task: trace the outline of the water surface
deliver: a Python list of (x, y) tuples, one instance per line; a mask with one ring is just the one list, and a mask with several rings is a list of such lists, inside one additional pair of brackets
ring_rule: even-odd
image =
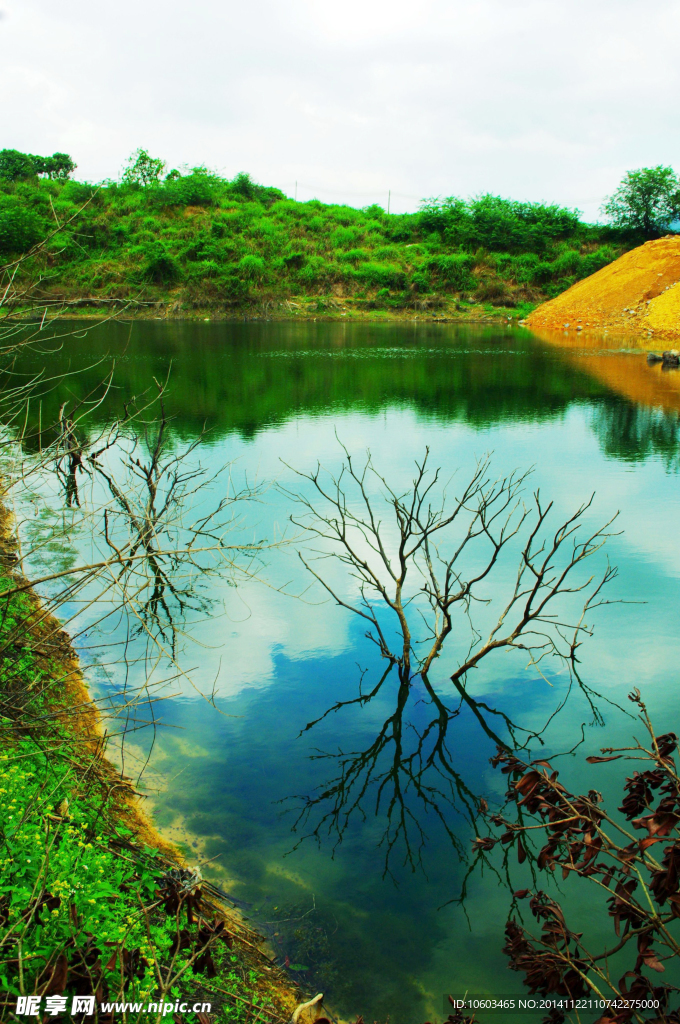
[[(607, 596), (632, 603), (604, 606), (593, 619), (595, 633), (582, 650), (582, 678), (597, 691), (596, 714), (582, 691), (554, 667), (542, 675), (520, 658), (500, 656), (469, 679), (470, 693), (526, 729), (539, 731), (562, 704), (534, 752), (576, 752), (559, 760), (571, 788), (594, 785), (583, 759), (603, 746), (629, 742), (632, 729), (625, 694), (638, 685), (664, 729), (677, 706), (679, 539), (678, 462), (680, 427), (673, 393), (638, 352), (622, 351), (612, 339), (566, 349), (521, 330), (443, 325), (148, 323), (98, 327), (66, 342), (49, 366), (82, 370), (43, 398), (42, 420), (47, 423), (62, 402), (87, 395), (115, 358), (114, 388), (91, 418), (103, 424), (127, 398), (170, 374), (166, 402), (178, 446), (200, 437), (198, 454), (210, 477), (231, 461), (233, 476), (263, 483), (261, 498), (249, 511), (245, 529), (252, 538), (296, 537), (287, 490), (305, 488), (292, 469), (339, 468), (343, 445), (358, 459), (367, 448), (394, 489), (407, 488), (426, 447), (445, 478), (464, 479), (487, 452), (498, 474), (534, 467), (526, 488), (554, 502), (555, 524), (596, 494), (584, 520), (592, 529), (621, 512), (607, 555), (621, 570)], [(523, 991), (501, 952), (510, 893), (492, 871), (471, 873), (459, 903), (471, 833), (465, 818), (465, 792), (498, 800), (504, 785), (489, 765), (494, 740), (466, 706), (451, 723), (448, 741), (461, 792), (442, 809), (458, 849), (436, 813), (416, 801), (411, 808), (422, 831), (421, 862), (413, 869), (406, 844), (397, 842), (386, 865), (385, 808), (350, 815), (341, 835), (320, 833), (316, 842), (291, 831), (300, 798), (319, 792), (336, 771), (333, 760), (313, 755), (366, 750), (393, 709), (397, 691), (391, 683), (371, 705), (339, 711), (306, 733), (303, 727), (337, 701), (350, 699), (384, 668), (360, 621), (333, 603), (304, 570), (293, 544), (268, 552), (257, 581), (234, 588), (214, 577), (209, 581), (209, 611), (192, 616), (183, 655), (196, 689), (180, 683), (175, 698), (162, 704), (162, 719), (144, 776), (160, 826), (185, 839), (270, 939), (282, 963), (287, 956), (301, 982), (326, 991), (337, 1012), (403, 1024), (437, 1018), (445, 990), (497, 994)], [(92, 635), (80, 641), (96, 687), (120, 687), (121, 665), (97, 669), (97, 649)], [(588, 889), (572, 887), (565, 896), (574, 913), (586, 914), (595, 935), (609, 933), (606, 920), (591, 915)], [(437, 690), (455, 705), (446, 683), (463, 640), (455, 639), (436, 667)], [(126, 770), (140, 770), (149, 748), (141, 737), (128, 744)], [(597, 779), (598, 788), (616, 798), (621, 775), (614, 765)], [(496, 599), (513, 575), (511, 557), (500, 568), (487, 597)], [(413, 694), (408, 721), (417, 729), (427, 722), (427, 703)], [(351, 582), (337, 565), (328, 569), (340, 593), (352, 595)], [(485, 720), (506, 740), (502, 719), (490, 713)], [(120, 639), (120, 624), (107, 627), (109, 639)], [(214, 690), (216, 708), (200, 696)]]

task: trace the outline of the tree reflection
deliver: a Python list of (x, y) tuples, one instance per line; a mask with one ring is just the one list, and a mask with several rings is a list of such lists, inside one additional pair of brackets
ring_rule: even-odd
[[(591, 532), (585, 522), (592, 499), (551, 530), (552, 502), (544, 503), (538, 491), (525, 501), (526, 472), (493, 478), (489, 457), (483, 458), (457, 496), (450, 497), (437, 469), (429, 469), (429, 450), (416, 466), (411, 488), (398, 493), (376, 469), (369, 453), (360, 465), (344, 447), (344, 462), (337, 476), (318, 466), (311, 474), (298, 473), (312, 488), (293, 495), (301, 511), (291, 519), (315, 544), (299, 558), (335, 602), (366, 623), (366, 635), (387, 664), (374, 686), (366, 689), (364, 672), (357, 697), (337, 701), (302, 731), (311, 730), (330, 715), (353, 706), (389, 706), (389, 713), (365, 749), (316, 753), (315, 758), (335, 763), (335, 774), (314, 793), (302, 797), (294, 829), (319, 841), (324, 834), (340, 842), (353, 815), (384, 814), (383, 846), (387, 873), (398, 846), (412, 869), (419, 863), (426, 838), (424, 820), (435, 816), (462, 857), (463, 850), (454, 825), (461, 812), (473, 824), (481, 803), (459, 771), (459, 756), (449, 726), (466, 708), (489, 738), (507, 750), (540, 741), (547, 723), (538, 731), (521, 725), (509, 715), (472, 696), (468, 688), (469, 674), (502, 652), (520, 652), (542, 677), (563, 667), (588, 701), (595, 721), (602, 721), (595, 702), (599, 695), (583, 681), (578, 670), (580, 644), (591, 631), (590, 614), (605, 601), (601, 592), (617, 571), (607, 563), (598, 577), (583, 567), (605, 544), (613, 520)], [(449, 641), (454, 668), (444, 680), (434, 667)], [(334, 581), (330, 562), (342, 564), (353, 583), (351, 591)], [(508, 583), (508, 559), (516, 564)]]
[(631, 462), (639, 462), (651, 456), (659, 457), (669, 469), (677, 469), (680, 459), (680, 417), (676, 411), (622, 402), (608, 402), (597, 407), (593, 422), (595, 430), (607, 455)]

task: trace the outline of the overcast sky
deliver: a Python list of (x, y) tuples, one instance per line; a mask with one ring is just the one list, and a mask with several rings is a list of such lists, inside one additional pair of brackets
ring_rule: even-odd
[(298, 180), (298, 198), (385, 204), (391, 188), (393, 211), (416, 209), (420, 197), (487, 191), (519, 199), (555, 201), (582, 209), (591, 220), (627, 169), (663, 163), (678, 166), (680, 0), (465, 0), (116, 0), (0, 0), (1, 146), (37, 153), (69, 152), (78, 164), (77, 176), (91, 181), (118, 176), (127, 156), (140, 145), (172, 166), (205, 164), (231, 176), (242, 169), (292, 195)]

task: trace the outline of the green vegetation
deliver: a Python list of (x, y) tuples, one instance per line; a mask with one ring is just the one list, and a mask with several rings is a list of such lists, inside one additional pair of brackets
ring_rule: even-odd
[(556, 294), (615, 259), (630, 242), (614, 229), (581, 223), (577, 211), (536, 203), (520, 203), (486, 194), (469, 200), (453, 198), (427, 200), (415, 214), (389, 215), (377, 205), (361, 209), (312, 201), (295, 203), (277, 189), (257, 184), (244, 172), (227, 181), (203, 167), (166, 172), (164, 162), (139, 149), (131, 158), (120, 182), (108, 181), (96, 188), (54, 172), (40, 178), (35, 158), (26, 156), (24, 172), (16, 171), (21, 153), (0, 151), (0, 259), (7, 261), (27, 252), (51, 232), (50, 240), (22, 265), (24, 272), (40, 282), (46, 299), (161, 302), (176, 316), (199, 310), (269, 312), (276, 309), (289, 316), (373, 311), (426, 311), (465, 316), (472, 304), (515, 309), (520, 317), (537, 302)]
[(68, 154), (58, 152), (48, 157), (22, 153), (16, 150), (5, 149), (0, 152), (0, 179), (14, 182), (31, 180), (38, 176), (45, 176), (51, 179), (67, 179), (77, 167)]
[(659, 165), (652, 168), (645, 168), (627, 172), (615, 193), (605, 203), (602, 210), (618, 228), (641, 235), (646, 239), (656, 238), (668, 232), (672, 223), (680, 218), (680, 182), (672, 167)]
[[(313, 323), (264, 325), (164, 323), (145, 321), (136, 324), (130, 345), (128, 325), (112, 323), (68, 339), (67, 350), (49, 362), (58, 383), (28, 413), (30, 448), (55, 442), (46, 424), (56, 423), (61, 404), (95, 394), (106, 356), (126, 350), (130, 357), (116, 362), (116, 389), (89, 416), (95, 430), (115, 416), (117, 395), (143, 394), (149, 380), (163, 378), (171, 357), (172, 372), (165, 400), (174, 433), (189, 440), (208, 422), (215, 438), (235, 431), (247, 438), (297, 416), (322, 414), (330, 406), (340, 411), (362, 410), (377, 414), (385, 407), (412, 406), (420, 415), (442, 423), (458, 420), (482, 428), (507, 420), (537, 422), (562, 414), (572, 400), (599, 403), (607, 394), (606, 389), (587, 374), (554, 357), (519, 328), (511, 345), (525, 354), (522, 360), (500, 353), (496, 326), (465, 327), (460, 336), (443, 339), (438, 325), (421, 324), (415, 340), (410, 324), (330, 323), (321, 334)], [(28, 350), (16, 358), (15, 371), (24, 380), (40, 373), (45, 361), (43, 354)], [(477, 349), (465, 358), (455, 358), (457, 349)], [(38, 438), (38, 416), (42, 416), (42, 437)], [(66, 376), (69, 367), (78, 371)]]
[[(217, 1021), (240, 1022), (279, 1003), (262, 979), (261, 958), (226, 930), (197, 875), (176, 866), (140, 840), (135, 815), (120, 797), (121, 781), (87, 733), (82, 715), (92, 717), (91, 709), (84, 712), (65, 684), (74, 675), (69, 650), (50, 645), (46, 623), (29, 594), (15, 591), (12, 578), (3, 573), (2, 647), (0, 696), (0, 867), (0, 980), (4, 993), (0, 1005), (0, 1019), (13, 1019), (19, 997), (39, 997), (41, 1008), (70, 1016), (74, 995), (95, 996), (96, 1006), (92, 1020), (111, 1020), (122, 1015), (102, 1011), (101, 1002), (161, 1003), (159, 1012), (126, 1011), (125, 1020), (161, 1020), (164, 1004), (188, 1003), (182, 1020), (199, 1020), (192, 1007), (209, 1003)], [(41, 642), (51, 653), (36, 654)]]

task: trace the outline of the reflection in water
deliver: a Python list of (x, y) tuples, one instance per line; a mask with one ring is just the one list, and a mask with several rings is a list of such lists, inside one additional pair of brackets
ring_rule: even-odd
[[(207, 613), (188, 614), (185, 631), (196, 644), (191, 681), (201, 692), (213, 692), (219, 714), (190, 687), (162, 705), (164, 722), (145, 779), (160, 823), (186, 843), (267, 932), (282, 963), (287, 955), (301, 981), (327, 988), (339, 1011), (399, 1023), (438, 1018), (442, 992), (473, 986), (480, 992), (519, 990), (501, 953), (505, 898), (493, 873), (470, 877), (466, 907), (439, 908), (460, 890), (480, 794), (492, 804), (503, 796), (487, 765), (498, 738), (509, 746), (543, 743), (546, 754), (569, 750), (582, 741), (585, 754), (629, 739), (629, 721), (614, 707), (633, 685), (640, 685), (661, 717), (674, 711), (677, 588), (680, 571), (677, 518), (677, 410), (657, 392), (634, 394), (624, 388), (632, 367), (647, 381), (643, 354), (565, 351), (522, 331), (435, 325), (136, 324), (130, 331), (115, 324), (90, 333), (55, 355), (53, 371), (90, 367), (44, 396), (32, 427), (55, 421), (63, 401), (69, 410), (97, 387), (106, 355), (115, 361), (114, 384), (92, 414), (92, 438), (119, 414), (122, 403), (170, 372), (168, 452), (192, 445), (213, 491), (194, 495), (196, 520), (221, 499), (218, 469), (231, 462), (235, 477), (281, 484), (263, 491), (237, 541), (280, 536), (290, 514), (292, 491), (314, 504), (320, 498), (312, 480), (297, 477), (284, 463), (307, 470), (319, 461), (337, 478), (342, 470), (335, 431), (354, 459), (367, 448), (402, 504), (412, 492), (414, 463), (428, 446), (443, 483), (457, 470), (445, 509), (475, 473), (476, 458), (492, 450), (502, 508), (514, 470), (536, 466), (530, 484), (554, 503), (550, 521), (563, 522), (597, 490), (597, 503), (582, 513), (584, 537), (593, 537), (604, 520), (621, 508), (620, 529), (606, 544), (622, 573), (607, 587), (610, 598), (647, 602), (600, 607), (597, 632), (583, 648), (571, 649), (573, 634), (564, 631), (558, 645), (579, 678), (537, 657), (541, 678), (525, 649), (496, 650), (456, 679), (456, 671), (482, 648), (498, 620), (498, 603), (510, 601), (526, 536), (509, 537), (476, 595), (454, 605), (460, 613), (425, 671), (427, 656), (447, 625), (440, 602), (447, 564), (478, 506), (470, 499), (435, 554), (438, 592), (427, 567), (424, 543), (409, 566), (405, 610), (409, 634), (407, 657), (398, 616), (375, 590), (366, 607), (346, 565), (303, 551), (305, 560), (343, 603), (374, 616), (371, 623), (337, 605), (317, 580), (308, 592), (309, 575), (285, 545), (267, 557), (268, 589), (244, 581), (236, 589), (215, 573), (206, 582)], [(300, 795), (312, 832), (326, 811), (340, 809), (331, 842), (293, 846), (291, 814), (280, 815), (291, 793)], [(482, 573), (494, 546), (483, 531), (452, 566), (451, 595)], [(94, 685), (102, 695), (122, 688), (116, 671), (96, 662), (97, 634), (86, 611)], [(389, 880), (382, 881), (386, 850), (404, 820), (413, 831), (417, 872), (394, 846)], [(547, 633), (578, 623), (586, 593), (561, 596), (563, 616), (539, 625)], [(399, 547), (397, 505), (383, 506), (381, 532), (390, 553)], [(66, 532), (79, 509), (45, 491)], [(368, 498), (374, 510), (384, 501), (385, 486), (373, 476)], [(143, 764), (149, 751), (141, 742), (127, 753)], [(124, 642), (125, 630), (112, 628), (106, 640)], [(394, 800), (392, 832), (385, 840), (385, 821)], [(85, 551), (88, 537), (72, 533), (71, 542)], [(16, 373), (34, 370), (27, 352)], [(328, 556), (332, 541), (322, 537), (316, 547)], [(137, 667), (132, 651), (128, 666), (132, 684)], [(602, 554), (590, 560), (603, 573)], [(337, 791), (322, 785), (330, 773)], [(570, 775), (579, 786), (577, 760)]]
[(642, 340), (631, 337), (585, 332), (575, 335), (569, 332), (540, 330), (535, 333), (543, 342), (556, 348), (564, 360), (573, 366), (580, 366), (612, 392), (629, 399), (633, 403), (674, 413), (680, 412), (680, 374), (666, 368), (659, 363), (651, 366), (647, 363), (646, 353), (654, 348), (651, 339)]
[[(597, 403), (592, 424), (607, 454), (628, 461), (638, 461), (657, 453), (670, 470), (677, 468), (680, 451), (680, 371), (667, 369), (660, 364), (649, 365), (645, 354), (651, 345), (643, 346), (639, 339), (586, 332), (578, 336), (568, 332), (538, 331), (538, 336), (556, 349), (566, 363), (584, 369), (613, 392)], [(624, 396), (628, 401), (615, 400), (614, 396)]]
[[(443, 328), (438, 325), (246, 324), (200, 324), (139, 322), (132, 331), (124, 324), (110, 324), (69, 340), (68, 350), (57, 356), (62, 370), (79, 370), (43, 396), (42, 422), (56, 422), (60, 404), (88, 396), (103, 377), (102, 364), (115, 360), (115, 384), (104, 401), (90, 412), (90, 422), (105, 421), (124, 399), (146, 393), (154, 378), (163, 379), (171, 369), (166, 402), (177, 434), (195, 436), (207, 425), (216, 438), (235, 432), (247, 439), (302, 412), (314, 415), (360, 409), (371, 414), (387, 407), (411, 408), (439, 423), (457, 420), (483, 427), (493, 423), (543, 421), (563, 412), (572, 400), (597, 400), (607, 392), (585, 372), (553, 358), (526, 331), (491, 328)], [(30, 373), (42, 366), (42, 356), (26, 351), (16, 372)]]
[[(162, 380), (171, 371), (167, 405), (177, 435), (194, 437), (207, 426), (213, 438), (236, 432), (247, 439), (304, 411), (319, 415), (351, 409), (375, 412), (388, 407), (409, 407), (438, 422), (462, 421), (480, 428), (502, 422), (541, 422), (563, 414), (572, 403), (587, 403), (595, 408), (594, 428), (609, 453), (625, 458), (645, 458), (648, 451), (662, 451), (669, 461), (677, 456), (680, 408), (680, 373), (648, 365), (636, 339), (585, 334), (539, 333), (543, 345), (529, 331), (400, 324), (198, 324), (141, 322), (131, 330), (124, 324), (108, 324), (69, 339), (67, 351), (54, 354), (61, 373), (70, 370), (72, 375), (44, 393), (40, 404), (29, 411), (44, 424), (58, 423), (61, 404), (90, 401), (89, 423), (106, 423), (127, 397), (146, 394), (155, 377)], [(31, 376), (44, 365), (43, 354), (26, 350), (14, 372)], [(93, 398), (113, 359), (116, 383), (106, 396)], [(37, 449), (39, 442), (37, 429), (27, 431)]]
[(616, 402), (604, 402), (597, 407), (593, 417), (593, 426), (607, 455), (630, 462), (639, 462), (651, 456), (658, 456), (669, 469), (677, 470), (680, 463), (680, 414), (663, 409)]
[[(449, 496), (439, 469), (430, 470), (427, 452), (415, 466), (411, 488), (397, 493), (375, 467), (370, 455), (358, 461), (344, 448), (345, 460), (337, 476), (320, 468), (300, 476), (313, 486), (312, 496), (292, 495), (302, 509), (292, 520), (322, 549), (302, 562), (339, 605), (358, 616), (386, 666), (373, 687), (362, 676), (358, 697), (334, 702), (324, 714), (306, 725), (305, 732), (333, 713), (355, 705), (365, 707), (389, 689), (392, 710), (367, 748), (315, 756), (338, 762), (339, 773), (305, 801), (294, 828), (305, 827), (315, 815), (320, 818), (309, 833), (317, 839), (327, 833), (340, 842), (352, 815), (374, 813), (380, 822), (387, 874), (397, 848), (404, 846), (406, 863), (414, 869), (420, 862), (426, 837), (414, 802), (439, 819), (461, 858), (467, 853), (450, 815), (461, 802), (472, 825), (479, 805), (466, 774), (455, 769), (447, 732), (465, 702), (490, 740), (509, 750), (540, 739), (540, 732), (518, 725), (506, 712), (475, 699), (467, 692), (467, 679), (490, 657), (517, 652), (545, 679), (566, 668), (588, 699), (596, 722), (603, 721), (593, 701), (596, 693), (580, 679), (576, 655), (590, 629), (590, 616), (602, 602), (601, 591), (616, 575), (608, 564), (598, 580), (582, 565), (604, 546), (611, 523), (584, 536), (580, 528), (589, 502), (555, 527), (551, 522), (552, 503), (543, 503), (537, 491), (527, 507), (524, 492), (527, 473), (494, 478), (489, 458), (478, 462), (470, 479)], [(331, 557), (339, 560), (355, 582), (355, 594), (348, 600), (327, 580), (323, 564)], [(432, 676), (449, 637), (461, 653), (450, 676), (451, 695)], [(508, 557), (515, 562), (512, 585), (504, 589), (495, 569)], [(487, 604), (488, 631), (481, 633), (476, 608)], [(583, 600), (578, 610), (573, 608), (575, 594)]]

